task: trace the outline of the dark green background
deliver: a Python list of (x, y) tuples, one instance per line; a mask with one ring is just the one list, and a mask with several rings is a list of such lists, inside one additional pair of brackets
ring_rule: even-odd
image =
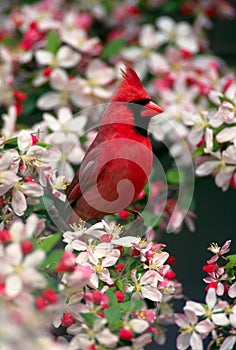
[[(202, 266), (206, 264), (206, 260), (213, 256), (207, 249), (212, 242), (217, 242), (221, 245), (228, 239), (232, 239), (231, 250), (231, 254), (236, 253), (236, 207), (235, 202), (236, 190), (231, 188), (225, 192), (215, 186), (213, 178), (202, 178), (196, 184), (194, 197), (196, 202), (196, 231), (193, 233), (189, 232), (186, 228), (178, 234), (162, 234), (161, 241), (167, 244), (167, 250), (176, 257), (177, 261), (174, 267), (178, 280), (182, 282), (185, 296), (195, 301), (204, 302), (205, 294), (204, 290), (206, 285), (202, 279), (207, 275), (202, 270)], [(231, 21), (219, 19), (215, 21), (214, 29), (210, 33), (210, 39), (212, 51), (217, 55), (223, 58), (232, 68), (236, 67), (236, 20)], [(164, 346), (152, 345), (147, 349), (155, 349), (176, 350), (175, 342), (178, 331), (176, 326), (170, 326), (167, 335), (167, 342)], [(177, 305), (180, 313), (183, 305), (180, 301)]]

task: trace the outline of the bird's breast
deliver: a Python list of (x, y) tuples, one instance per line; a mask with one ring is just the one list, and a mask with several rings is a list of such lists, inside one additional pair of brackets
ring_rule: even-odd
[(99, 143), (94, 147), (90, 151), (82, 165), (81, 171), (82, 173), (84, 168), (84, 175), (80, 179), (80, 183), (83, 188), (83, 177), (85, 180), (85, 191), (89, 171), (88, 170), (88, 165), (92, 166), (93, 170), (92, 171), (93, 178), (89, 182), (95, 183), (93, 186), (105, 201), (113, 202), (121, 198), (117, 208), (114, 208), (114, 212), (123, 209), (131, 203), (138, 195), (142, 190), (146, 184), (150, 175), (152, 168), (152, 150), (149, 138), (137, 134), (133, 131), (125, 134), (120, 132), (120, 129), (118, 134), (114, 132), (112, 138), (108, 138)]

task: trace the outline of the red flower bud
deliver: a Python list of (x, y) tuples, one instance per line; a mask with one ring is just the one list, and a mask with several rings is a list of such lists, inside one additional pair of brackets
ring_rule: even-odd
[(47, 301), (42, 297), (38, 297), (35, 302), (36, 302), (36, 306), (38, 310), (42, 310), (46, 308), (47, 304)]
[(168, 280), (173, 280), (176, 276), (175, 272), (171, 270), (167, 271), (167, 273), (165, 274), (165, 278), (170, 279)]
[(173, 256), (169, 256), (167, 260), (166, 259), (166, 264), (172, 265), (176, 263), (176, 258)]
[(133, 247), (132, 247), (130, 251), (130, 255), (133, 256), (139, 256), (140, 255), (140, 251)]
[(42, 75), (45, 77), (49, 77), (51, 74), (53, 70), (52, 68), (48, 67), (49, 68), (45, 68), (42, 72)]
[(134, 334), (133, 333), (130, 329), (124, 328), (122, 328), (119, 333), (119, 335), (120, 339), (129, 340), (133, 339), (134, 338)]
[(47, 302), (50, 303), (56, 303), (58, 300), (58, 296), (56, 292), (51, 288), (49, 288), (43, 292), (43, 295)]
[(4, 243), (11, 240), (11, 235), (9, 231), (10, 230), (5, 229), (4, 230), (0, 230), (0, 242), (3, 243)]
[(211, 282), (206, 286), (205, 290), (207, 291), (211, 288), (217, 289), (218, 283), (216, 282)]
[(32, 252), (34, 248), (34, 246), (32, 242), (27, 240), (25, 242), (24, 240), (21, 244), (21, 249), (23, 254), (26, 255)]
[(124, 247), (122, 246), (118, 246), (116, 247), (120, 252), (120, 254), (123, 254), (124, 250)]
[(61, 318), (62, 326), (67, 327), (68, 327), (76, 322), (76, 321), (69, 312), (65, 312), (67, 313), (64, 313), (63, 317)]
[(210, 264), (203, 266), (202, 270), (208, 273), (212, 273), (213, 272), (219, 268), (219, 265), (217, 263), (214, 263)]
[(124, 220), (128, 220), (128, 219), (130, 215), (130, 213), (128, 211), (124, 210), (120, 212), (119, 213), (120, 218)]
[(125, 297), (125, 294), (123, 292), (119, 291), (118, 291), (114, 293), (117, 299), (118, 303), (124, 302), (123, 301)]
[(118, 272), (122, 272), (125, 266), (125, 264), (118, 264), (115, 266), (115, 270)]

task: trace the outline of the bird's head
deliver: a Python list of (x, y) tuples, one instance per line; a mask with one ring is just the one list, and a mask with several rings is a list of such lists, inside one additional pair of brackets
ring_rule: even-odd
[(136, 73), (130, 65), (126, 64), (126, 70), (121, 70), (123, 79), (112, 98), (110, 102), (120, 102), (134, 104), (144, 106), (141, 116), (144, 117), (152, 117), (158, 114), (163, 112), (162, 108), (160, 107), (151, 100), (151, 98), (145, 89)]

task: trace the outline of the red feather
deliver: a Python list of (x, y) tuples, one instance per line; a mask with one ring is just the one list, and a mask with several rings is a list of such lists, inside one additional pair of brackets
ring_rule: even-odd
[[(98, 218), (108, 214), (117, 212), (127, 208), (138, 195), (147, 183), (152, 167), (152, 150), (149, 138), (136, 127), (135, 112), (128, 103), (137, 101), (137, 105), (139, 105), (140, 119), (151, 117), (162, 111), (160, 107), (150, 101), (150, 97), (144, 88), (137, 75), (130, 66), (126, 65), (126, 72), (122, 71), (123, 80), (115, 93), (102, 117), (101, 124), (97, 136), (88, 150), (78, 170), (67, 191), (67, 199), (72, 208), (67, 219), (68, 223), (76, 222), (80, 218), (86, 221), (91, 218)], [(148, 114), (142, 116), (143, 109), (148, 110)]]

